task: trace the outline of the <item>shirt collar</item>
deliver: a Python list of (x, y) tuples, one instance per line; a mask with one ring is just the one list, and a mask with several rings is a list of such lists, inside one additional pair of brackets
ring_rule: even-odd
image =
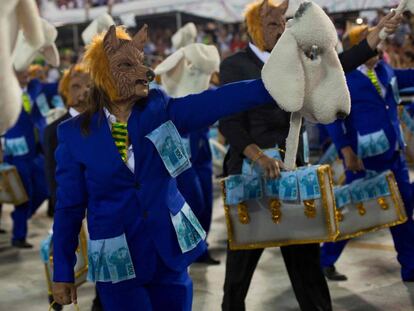
[(110, 125), (111, 123), (111, 125), (115, 123), (116, 123), (116, 117), (112, 114), (110, 113), (108, 109), (104, 107), (103, 109), (107, 120)]
[(69, 109), (69, 115), (70, 113), (71, 117), (75, 117), (79, 115), (80, 114), (77, 110), (72, 107)]
[(270, 56), (270, 53), (266, 51), (262, 51), (256, 46), (253, 43), (249, 42), (249, 46), (250, 48), (259, 59), (264, 63), (266, 63)]

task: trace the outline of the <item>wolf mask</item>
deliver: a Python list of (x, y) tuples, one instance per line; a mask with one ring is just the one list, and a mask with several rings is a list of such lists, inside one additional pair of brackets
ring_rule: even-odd
[(149, 90), (149, 83), (153, 80), (155, 75), (151, 69), (144, 65), (144, 54), (143, 49), (147, 39), (147, 26), (145, 25), (140, 30), (132, 39), (122, 27), (111, 26), (106, 34), (96, 36), (88, 47), (86, 51), (84, 60), (93, 82), (95, 86), (105, 93), (113, 103), (118, 104), (132, 101), (147, 97)]

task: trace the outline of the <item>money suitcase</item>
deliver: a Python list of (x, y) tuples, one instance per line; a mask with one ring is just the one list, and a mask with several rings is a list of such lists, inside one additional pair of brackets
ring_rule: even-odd
[[(234, 197), (234, 189), (230, 177), (222, 181), (226, 221), (228, 233), (229, 247), (234, 250), (264, 248), (298, 244), (317, 243), (333, 241), (339, 233), (337, 228), (331, 170), (328, 165), (309, 167), (314, 171), (317, 181), (313, 180), (313, 186), (317, 185), (319, 196), (303, 198), (300, 178), (296, 178), (301, 169), (294, 172), (286, 172), (297, 186), (297, 201), (285, 201), (278, 194), (282, 186), (270, 196), (269, 181), (263, 181), (265, 190), (262, 197), (257, 199), (245, 200), (246, 196)], [(280, 179), (280, 185), (282, 185), (283, 175)]]
[[(88, 265), (87, 242), (87, 237), (86, 232), (82, 224), (81, 230), (79, 236), (79, 242), (78, 247), (76, 251), (76, 264), (74, 268), (75, 274), (75, 286), (78, 287), (87, 281)], [(53, 271), (53, 240), (52, 238), (53, 234), (49, 234), (49, 235), (46, 239), (42, 241), (41, 246), (40, 252), (43, 263), (44, 263), (45, 273), (49, 297), (52, 293)]]
[(336, 199), (338, 225), (340, 233), (336, 240), (342, 240), (360, 236), (366, 233), (377, 231), (377, 230), (394, 226), (405, 222), (407, 218), (402, 200), (393, 174), (390, 170), (379, 175), (373, 177), (357, 180), (350, 184), (345, 186), (335, 188), (334, 191)]
[(2, 163), (0, 166), (0, 203), (7, 203), (15, 205), (19, 205), (24, 203), (28, 201), (28, 196), (25, 189), (20, 177), (15, 166), (10, 165), (6, 163)]

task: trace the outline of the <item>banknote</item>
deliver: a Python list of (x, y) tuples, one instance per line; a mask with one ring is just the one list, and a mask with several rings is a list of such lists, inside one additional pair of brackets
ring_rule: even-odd
[(279, 178), (277, 179), (266, 179), (265, 182), (265, 193), (267, 197), (274, 198), (279, 198), (279, 190), (280, 184), (280, 180)]
[(52, 237), (53, 236), (49, 234), (41, 243), (40, 246), (40, 256), (43, 263), (48, 263), (50, 254), (50, 249)]
[(186, 203), (183, 207), (181, 211), (187, 219), (192, 225), (199, 235), (203, 240), (206, 238), (206, 233), (199, 221), (188, 204)]
[(389, 184), (387, 179), (386, 174), (381, 174), (373, 178), (373, 182), (374, 182), (376, 188), (376, 192), (377, 196), (382, 197), (391, 195), (391, 190), (390, 192)]
[(112, 283), (117, 283), (126, 280), (130, 279), (135, 278), (135, 272), (125, 235), (124, 234), (117, 237), (104, 240), (103, 253), (100, 257), (99, 264), (99, 277), (105, 277), (106, 267), (109, 273)]
[(101, 280), (99, 277), (100, 262), (100, 257), (103, 250), (104, 240), (89, 240), (88, 245), (88, 272), (87, 279), (92, 282), (103, 281), (101, 282), (106, 282), (110, 281), (110, 278), (109, 278), (105, 280)]
[(297, 174), (299, 185), (300, 194), (301, 200), (311, 200), (320, 198), (321, 194), (320, 190), (320, 186), (317, 173), (317, 166), (310, 166), (308, 167), (304, 167), (297, 170)]
[(25, 155), (29, 153), (29, 148), (26, 140), (23, 136), (21, 137), (5, 139), (5, 155), (21, 156)]
[(146, 137), (152, 141), (161, 157), (164, 164), (171, 176), (175, 178), (183, 172), (191, 167), (191, 163), (188, 155), (181, 138), (175, 126), (171, 121), (168, 121), (159, 127), (146, 136)]
[(65, 108), (64, 102), (63, 101), (60, 95), (55, 95), (54, 97), (53, 95), (52, 102), (52, 106), (55, 108)]
[(360, 184), (362, 189), (364, 192), (364, 197), (366, 200), (370, 200), (374, 199), (378, 197), (376, 183), (375, 179), (366, 179)]
[(350, 195), (351, 193), (351, 198), (353, 203), (358, 203), (363, 202), (367, 200), (367, 194), (365, 190), (364, 192), (363, 184), (364, 180), (362, 179), (358, 180), (356, 180), (349, 185)]
[(391, 147), (385, 133), (383, 130), (381, 130), (376, 132), (364, 135), (358, 135), (358, 154), (360, 158), (364, 158), (371, 157), (381, 154), (387, 151)]
[(43, 117), (47, 117), (48, 113), (50, 109), (47, 99), (44, 93), (41, 93), (36, 99), (36, 104), (40, 112)]
[(241, 175), (232, 175), (225, 179), (226, 193), (226, 204), (229, 205), (234, 205), (240, 203), (244, 201), (244, 193), (243, 176)]
[(336, 187), (334, 188), (334, 192), (336, 203), (336, 207), (342, 209), (344, 206), (349, 205), (352, 203), (351, 196), (348, 185), (344, 185), (346, 186)]
[(263, 197), (262, 180), (260, 176), (249, 175), (245, 175), (244, 177), (243, 175), (243, 183), (244, 201), (249, 200), (259, 199)]
[(189, 252), (195, 248), (201, 241), (205, 239), (205, 235), (201, 236), (181, 210), (176, 215), (170, 214), (171, 218), (177, 237), (180, 248), (183, 253)]
[(336, 148), (334, 144), (331, 144), (325, 152), (321, 158), (319, 162), (321, 164), (330, 164), (334, 162), (338, 157), (338, 154)]
[(294, 201), (298, 200), (298, 191), (299, 193), (297, 178), (296, 172), (282, 172), (281, 174), (280, 181), (279, 194), (279, 198), (284, 201)]
[[(248, 159), (244, 159), (242, 167), (242, 174), (245, 175), (258, 175), (260, 176), (264, 174), (264, 173), (260, 166), (256, 163), (252, 163), (252, 161)], [(277, 146), (274, 148), (270, 149), (266, 149), (263, 151), (265, 155), (271, 158), (278, 160), (282, 160), (281, 155), (279, 151)]]

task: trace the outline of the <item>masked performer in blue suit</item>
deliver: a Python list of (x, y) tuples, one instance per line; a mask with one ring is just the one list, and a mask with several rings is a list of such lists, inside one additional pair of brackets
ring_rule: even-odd
[[(338, 121), (326, 127), (333, 141), (346, 166), (346, 182), (350, 183), (354, 180), (365, 176), (365, 170), (380, 172), (391, 170), (394, 174), (405, 205), (408, 221), (401, 225), (391, 228), (395, 248), (398, 254), (397, 258), (401, 265), (401, 273), (403, 281), (414, 281), (414, 232), (412, 196), (409, 180), (408, 170), (404, 154), (404, 143), (399, 120), (397, 107), (400, 102), (398, 90), (414, 86), (414, 70), (395, 70), (378, 57), (374, 57), (356, 70), (348, 73), (346, 77), (351, 96), (352, 108), (350, 116), (345, 120)], [(335, 243), (327, 243), (322, 247), (321, 261), (326, 277), (335, 280), (346, 280), (345, 276), (336, 272), (334, 265), (348, 241), (342, 241)], [(365, 26), (360, 26), (350, 31), (346, 46), (350, 47), (366, 37), (369, 29)]]
[[(68, 304), (76, 301), (73, 270), (79, 231), (86, 212), (90, 237), (88, 250), (92, 255), (88, 279), (95, 281), (105, 310), (190, 310), (192, 302), (192, 282), (187, 273), (187, 267), (205, 251), (205, 232), (177, 189), (175, 178), (189, 167), (190, 163), (178, 133), (187, 134), (207, 127), (222, 117), (272, 101), (261, 80), (255, 80), (231, 84), (218, 89), (178, 99), (171, 99), (159, 90), (148, 90), (148, 84), (153, 78), (153, 72), (143, 64), (143, 48), (147, 39), (147, 30), (145, 26), (131, 39), (122, 28), (113, 26), (106, 34), (96, 37), (85, 53), (85, 62), (89, 69), (93, 84), (90, 96), (90, 107), (83, 115), (69, 120), (59, 126), (58, 133), (59, 144), (56, 152), (58, 185), (54, 227), (54, 281), (53, 294), (57, 303)], [(172, 142), (172, 148), (164, 148), (167, 141)]]
[(15, 166), (22, 180), (25, 189), (29, 197), (29, 201), (20, 205), (16, 206), (12, 214), (13, 224), (12, 245), (19, 248), (30, 248), (33, 246), (26, 241), (28, 226), (28, 220), (48, 197), (48, 193), (44, 169), (44, 156), (40, 153), (40, 149), (37, 138), (35, 123), (33, 118), (34, 100), (27, 91), (27, 84), (28, 80), (27, 71), (17, 73), (18, 80), (23, 90), (22, 101), (23, 108), (15, 125), (5, 133), (3, 139), (4, 157), (4, 161)]

